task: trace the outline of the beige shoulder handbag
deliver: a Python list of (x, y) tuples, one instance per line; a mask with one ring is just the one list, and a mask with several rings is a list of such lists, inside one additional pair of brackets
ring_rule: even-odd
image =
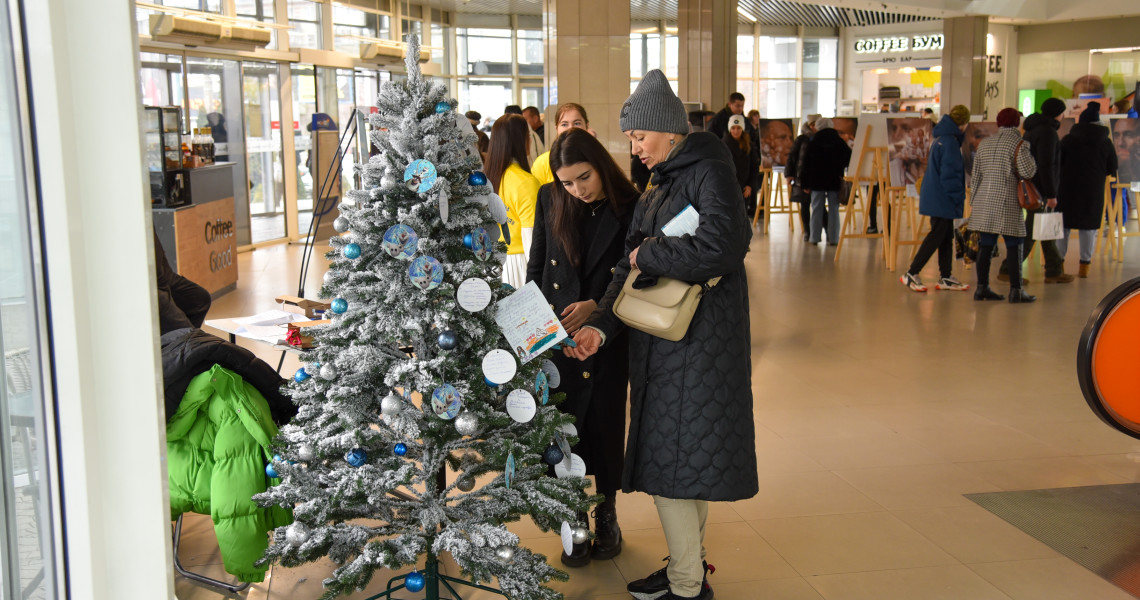
[(656, 284), (648, 288), (636, 289), (632, 285), (641, 272), (637, 269), (632, 269), (612, 308), (615, 315), (628, 326), (670, 341), (679, 341), (685, 336), (703, 293), (718, 283), (721, 277), (716, 277), (703, 284), (693, 284), (667, 277), (658, 277)]

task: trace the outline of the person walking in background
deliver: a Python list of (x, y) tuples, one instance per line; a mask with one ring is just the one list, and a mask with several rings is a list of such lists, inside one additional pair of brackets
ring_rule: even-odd
[(518, 289), (525, 283), (528, 253), (530, 248), (539, 183), (530, 173), (526, 156), (529, 143), (529, 127), (524, 118), (518, 115), (506, 114), (495, 121), (492, 131), (488, 157), (484, 164), (484, 171), (495, 192), (502, 198), (508, 210), (508, 227), (510, 236), (502, 277), (504, 282)]
[(722, 138), (732, 155), (733, 163), (736, 169), (736, 178), (745, 202), (746, 215), (754, 214), (756, 207), (756, 193), (759, 187), (760, 171), (760, 160), (758, 149), (752, 145), (750, 136), (745, 131), (745, 116), (735, 115), (730, 119), (728, 132)]
[[(1034, 158), (1037, 168), (1033, 181), (1049, 209), (1056, 207), (1060, 172), (1059, 168), (1060, 152), (1058, 132), (1061, 116), (1065, 109), (1065, 102), (1056, 98), (1049, 98), (1042, 103), (1041, 112), (1032, 114), (1024, 120), (1023, 137)], [(1063, 259), (1054, 240), (1044, 240), (1040, 242), (1044, 258), (1046, 283), (1071, 283), (1075, 277), (1064, 272)], [(1026, 237), (1023, 247), (1023, 255), (1031, 254), (1035, 242), (1033, 236), (1034, 218), (1039, 211), (1025, 210), (1025, 221)], [(1009, 280), (1010, 257), (1006, 258), (999, 269), (998, 280), (1004, 282)]]
[(917, 292), (925, 292), (927, 288), (918, 274), (937, 249), (940, 279), (935, 288), (941, 290), (965, 291), (970, 287), (956, 279), (952, 272), (954, 253), (953, 243), (954, 219), (962, 218), (964, 210), (965, 190), (965, 179), (961, 145), (970, 116), (970, 110), (963, 105), (956, 105), (948, 114), (943, 116), (933, 130), (934, 139), (921, 185), (919, 210), (922, 215), (929, 216), (930, 228), (907, 271), (900, 278), (900, 282)]
[[(544, 144), (535, 131), (531, 129), (528, 122), (527, 134), (530, 140), (526, 153), (527, 161), (526, 167), (529, 169), (537, 157), (544, 150)], [(504, 110), (504, 115), (514, 115), (523, 116), (523, 109), (517, 105), (507, 105)]]
[(998, 133), (985, 139), (979, 146), (973, 167), (971, 182), (971, 203), (970, 228), (981, 233), (977, 264), (977, 285), (974, 296), (977, 301), (1006, 299), (992, 290), (989, 285), (989, 274), (993, 250), (1000, 234), (1011, 256), (1009, 303), (1027, 303), (1035, 301), (1036, 297), (1023, 292), (1021, 273), (1022, 240), (1025, 236), (1025, 224), (1021, 217), (1021, 210), (1016, 193), (1017, 177), (1032, 178), (1036, 172), (1036, 165), (1029, 149), (1019, 133), (1020, 114), (1015, 108), (1004, 108), (997, 115)]
[(481, 161), (486, 161), (490, 141), (488, 135), (478, 127), (482, 117), (479, 112), (473, 110), (465, 113), (466, 117), (471, 124), (477, 136), (477, 141), (476, 145), (481, 157)]
[[(613, 268), (624, 255), (624, 241), (639, 194), (598, 139), (580, 128), (569, 128), (554, 139), (548, 157), (558, 180), (540, 188), (526, 280), (537, 282), (568, 334), (574, 335), (599, 304), (613, 278)], [(574, 567), (583, 566), (593, 559), (610, 559), (621, 552), (622, 538), (617, 519), (615, 498), (621, 485), (629, 367), (628, 334), (624, 331), (607, 340), (606, 346), (595, 355), (581, 362), (556, 352), (552, 359), (562, 377), (558, 390), (567, 396), (557, 408), (574, 416), (580, 442), (572, 450), (584, 460), (588, 474), (595, 475), (595, 490), (605, 498), (594, 510), (596, 538), (592, 543), (575, 544), (570, 554), (562, 553), (562, 563)], [(578, 518), (589, 526), (585, 513)]]
[(1060, 143), (1060, 183), (1057, 197), (1059, 209), (1063, 214), (1064, 236), (1056, 242), (1059, 255), (1062, 262), (1066, 254), (1071, 230), (1077, 228), (1079, 241), (1079, 277), (1087, 278), (1095, 243), (1095, 237), (1103, 218), (1106, 177), (1116, 173), (1118, 168), (1118, 158), (1113, 144), (1109, 138), (1108, 128), (1100, 124), (1100, 104), (1092, 101), (1079, 117), (1079, 121)]
[[(572, 128), (577, 128), (585, 130), (596, 137), (596, 133), (589, 126), (588, 116), (584, 107), (575, 103), (564, 103), (557, 108), (556, 115), (556, 136)], [(555, 178), (550, 166), (550, 152), (545, 152), (536, 158), (531, 167), (531, 172), (543, 185), (554, 182)]]
[(785, 167), (785, 177), (788, 181), (790, 190), (789, 194), (791, 202), (799, 203), (802, 229), (802, 238), (805, 243), (810, 241), (810, 224), (811, 204), (810, 193), (804, 190), (801, 182), (803, 162), (811, 136), (815, 133), (814, 123), (820, 115), (809, 115), (801, 124), (800, 135), (795, 139)]
[[(722, 138), (727, 133), (728, 129), (729, 119), (735, 115), (743, 115), (745, 98), (740, 92), (732, 92), (729, 96), (726, 106), (716, 113), (708, 123), (706, 131), (712, 133), (718, 138)], [(751, 137), (755, 133), (751, 123), (747, 121), (746, 130)]]
[(849, 162), (852, 151), (833, 126), (831, 119), (821, 118), (815, 122), (816, 134), (810, 138), (800, 168), (800, 183), (806, 192), (810, 191), (811, 196), (810, 219), (810, 234), (809, 243), (818, 244), (825, 224), (823, 210), (826, 202), (829, 217), (826, 221), (828, 246), (838, 245), (840, 232), (839, 205), (839, 193), (843, 186), (844, 173)]
[(545, 142), (545, 125), (542, 118), (542, 114), (536, 106), (529, 106), (523, 109), (522, 116), (527, 120), (528, 124), (537, 135), (540, 141)]
[[(714, 596), (705, 576), (704, 537), (709, 502), (748, 499), (758, 492), (758, 480), (752, 392), (748, 286), (744, 262), (752, 232), (734, 174), (731, 156), (719, 138), (704, 131), (690, 134), (683, 103), (672, 91), (662, 71), (650, 70), (620, 110), (620, 127), (632, 141), (633, 150), (652, 172), (652, 181), (636, 208), (614, 276), (598, 308), (573, 338), (578, 345), (563, 352), (581, 360), (593, 355), (625, 328), (611, 308), (632, 269), (638, 269), (643, 282), (651, 284), (659, 276), (700, 283), (719, 277), (718, 283), (705, 293), (684, 337), (676, 343), (638, 330), (630, 330), (630, 420), (622, 488), (624, 492), (640, 491), (652, 495), (660, 517), (670, 558), (667, 567), (626, 586), (636, 598), (711, 600)], [(700, 216), (693, 235), (663, 236), (660, 229), (690, 205)]]

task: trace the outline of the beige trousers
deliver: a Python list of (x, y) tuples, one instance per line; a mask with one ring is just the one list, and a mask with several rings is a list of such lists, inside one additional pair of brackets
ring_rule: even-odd
[(706, 553), (703, 543), (708, 512), (708, 502), (703, 500), (685, 499), (675, 499), (653, 496), (665, 536), (670, 558), (667, 569), (667, 573), (672, 594), (685, 597), (695, 597), (700, 593), (704, 575), (703, 559)]

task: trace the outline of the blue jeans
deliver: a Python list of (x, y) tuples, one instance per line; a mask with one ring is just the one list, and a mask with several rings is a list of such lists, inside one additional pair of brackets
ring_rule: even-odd
[(809, 242), (819, 244), (824, 224), (823, 206), (826, 199), (829, 217), (827, 224), (827, 240), (830, 245), (838, 245), (840, 232), (839, 192), (835, 190), (822, 191), (812, 190), (811, 195), (810, 223), (811, 227)]

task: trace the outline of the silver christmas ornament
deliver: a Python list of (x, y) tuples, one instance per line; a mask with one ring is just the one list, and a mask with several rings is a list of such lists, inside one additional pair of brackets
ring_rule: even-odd
[(335, 367), (331, 364), (325, 364), (321, 366), (319, 374), (321, 378), (326, 380), (330, 380), (335, 378), (337, 373)]
[(302, 461), (308, 461), (312, 460), (315, 455), (312, 445), (304, 444), (298, 447), (297, 456)]
[(585, 527), (578, 525), (573, 527), (571, 531), (573, 544), (584, 544), (588, 539), (588, 531)]
[(333, 275), (333, 271), (326, 271), (324, 275), (323, 276), (323, 283), (328, 286), (331, 282)]
[(383, 399), (381, 403), (381, 411), (384, 416), (394, 416), (399, 413), (402, 407), (402, 402), (399, 397), (390, 394)]
[(389, 174), (385, 174), (381, 179), (381, 187), (384, 189), (390, 189), (396, 185), (396, 178)]
[(350, 226), (349, 220), (346, 217), (340, 216), (333, 220), (333, 226), (334, 230), (340, 233), (343, 233), (349, 230)]
[(308, 527), (299, 522), (295, 522), (286, 528), (286, 542), (292, 546), (299, 546), (309, 539), (310, 535), (310, 531)]
[(475, 486), (475, 481), (471, 478), (466, 477), (462, 477), (457, 481), (456, 486), (458, 490), (465, 492), (469, 492), (473, 490)]
[(496, 558), (503, 563), (507, 563), (513, 560), (514, 554), (514, 547), (503, 545), (505, 546), (500, 546), (495, 550)]
[(473, 436), (479, 431), (479, 421), (477, 416), (469, 412), (464, 412), (456, 418), (455, 425), (456, 429), (461, 435), (468, 436)]

